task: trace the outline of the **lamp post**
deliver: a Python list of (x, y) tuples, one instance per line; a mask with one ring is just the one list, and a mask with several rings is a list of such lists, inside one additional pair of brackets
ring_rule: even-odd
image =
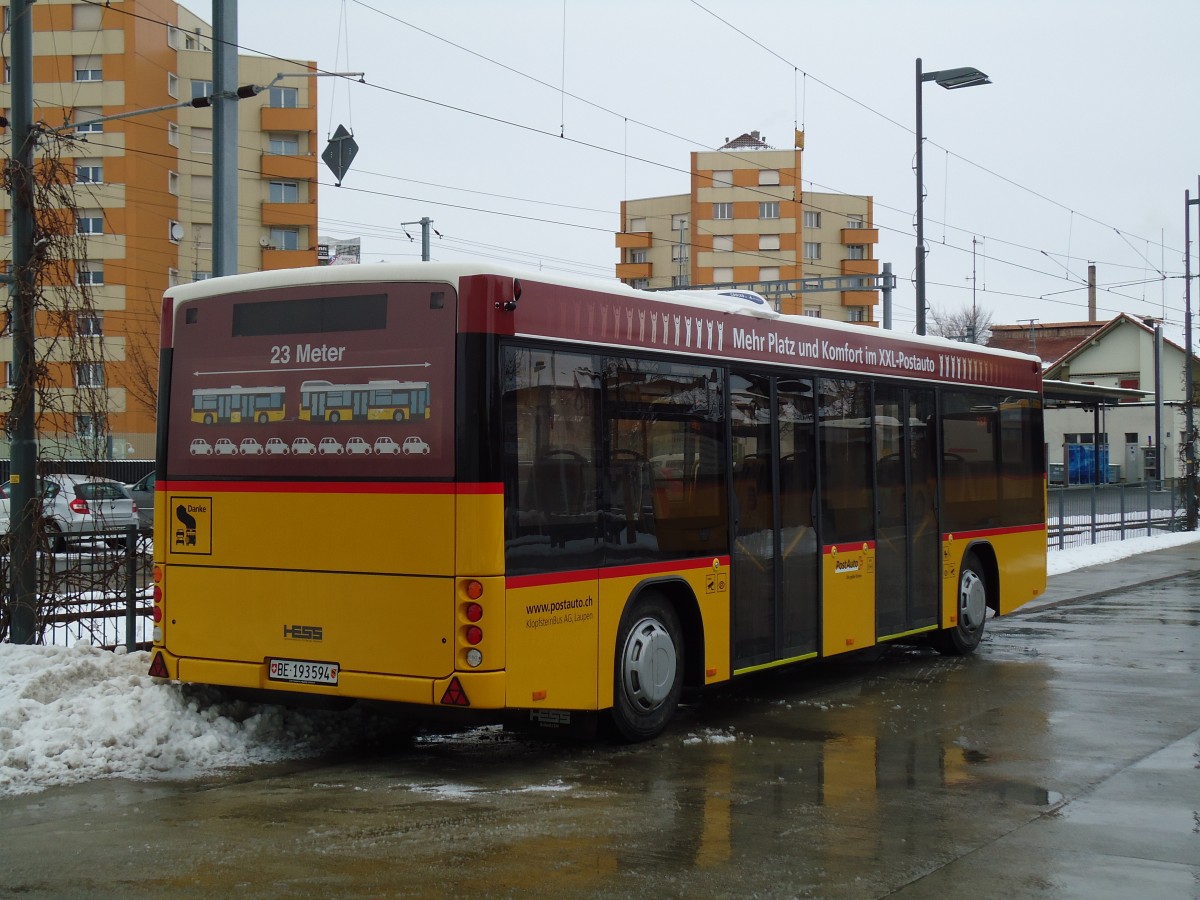
[(922, 84), (927, 81), (933, 81), (947, 89), (957, 89), (992, 83), (985, 74), (972, 66), (922, 73), (922, 59), (916, 58), (916, 172), (917, 190), (916, 223), (916, 331), (918, 335), (926, 335), (926, 295), (924, 234), (923, 135), (922, 108)]

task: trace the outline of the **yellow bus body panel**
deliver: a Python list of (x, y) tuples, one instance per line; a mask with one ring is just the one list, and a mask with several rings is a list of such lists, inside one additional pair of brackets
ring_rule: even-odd
[(961, 564), (967, 551), (975, 544), (989, 544), (998, 560), (1000, 584), (999, 611), (1001, 615), (1010, 613), (1043, 593), (1046, 589), (1047, 533), (1044, 524), (1036, 527), (998, 531), (952, 533), (944, 536), (942, 547), (943, 564), (942, 627), (954, 627), (957, 623), (958, 601), (958, 584)]
[(498, 490), (491, 493), (459, 493), (455, 498), (456, 521), (460, 523), (458, 540), (455, 548), (457, 572), (464, 575), (485, 576), (503, 574), (505, 567), (504, 555), (505, 543), (503, 516), (503, 495)]
[(565, 575), (540, 584), (507, 589), (507, 697), (509, 707), (597, 710), (597, 680), (605, 682), (597, 656), (601, 621), (595, 570), (569, 581)]
[[(157, 531), (156, 550), (164, 551), (167, 564), (248, 568), (260, 568), (266, 560), (272, 570), (366, 571), (395, 574), (452, 574), (455, 560), (454, 520), (455, 496), (449, 493), (411, 493), (306, 491), (302, 483), (293, 491), (222, 491), (218, 481), (197, 490), (167, 490), (165, 514)], [(193, 541), (186, 523), (176, 511), (182, 506), (186, 515), (195, 520)]]
[(823, 656), (830, 656), (875, 645), (876, 623), (875, 596), (875, 548), (868, 542), (849, 542), (845, 544), (826, 547), (823, 556)]

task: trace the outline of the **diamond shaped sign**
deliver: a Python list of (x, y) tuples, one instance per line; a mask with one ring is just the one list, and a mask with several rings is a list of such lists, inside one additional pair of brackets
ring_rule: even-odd
[(339, 125), (330, 140), (321, 157), (333, 173), (339, 186), (350, 166), (358, 151), (358, 146), (351, 133), (344, 126)]

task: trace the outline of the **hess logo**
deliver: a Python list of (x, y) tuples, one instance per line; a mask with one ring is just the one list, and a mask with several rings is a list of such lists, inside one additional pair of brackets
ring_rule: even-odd
[(305, 625), (283, 625), (283, 635), (284, 639), (311, 641), (323, 641), (323, 630), (321, 626)]

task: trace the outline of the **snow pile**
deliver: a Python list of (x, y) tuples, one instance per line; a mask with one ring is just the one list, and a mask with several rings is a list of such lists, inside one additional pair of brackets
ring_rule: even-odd
[[(104, 777), (141, 779), (188, 778), (231, 767), (309, 757), (378, 735), (377, 723), (364, 715), (296, 710), (221, 700), (216, 692), (157, 680), (147, 676), (149, 653), (116, 654), (81, 644), (70, 648), (0, 644), (0, 794), (17, 794)], [(1049, 553), (1048, 571), (1052, 575), (1200, 540), (1200, 533), (1160, 535)], [(735, 734), (710, 730), (687, 736), (685, 743), (719, 743), (737, 740)], [(468, 788), (455, 785), (429, 785), (423, 788), (446, 796)], [(493, 731), (478, 729), (480, 739), (496, 739)]]
[(311, 756), (338, 744), (349, 724), (344, 716), (217, 700), (216, 693), (160, 681), (145, 675), (150, 663), (149, 653), (117, 654), (82, 644), (70, 647), (0, 645), (0, 793), (20, 793), (107, 776), (134, 778), (187, 778), (222, 768)]

